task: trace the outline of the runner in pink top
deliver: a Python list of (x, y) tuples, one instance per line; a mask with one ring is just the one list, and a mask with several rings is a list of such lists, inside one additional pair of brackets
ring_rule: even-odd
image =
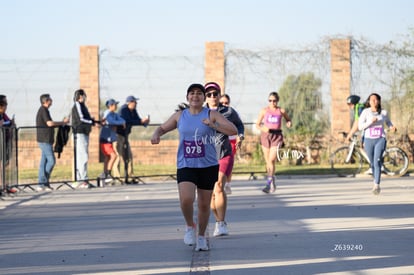
[(274, 192), (276, 188), (275, 181), (275, 163), (277, 156), (277, 149), (283, 145), (283, 137), (281, 128), (282, 124), (282, 118), (286, 120), (286, 125), (289, 129), (291, 126), (291, 121), (288, 115), (283, 108), (278, 107), (279, 97), (278, 92), (271, 92), (268, 97), (269, 105), (262, 109), (256, 122), (256, 126), (261, 132), (261, 145), (266, 164), (267, 178), (267, 183), (265, 187), (262, 191), (266, 193)]

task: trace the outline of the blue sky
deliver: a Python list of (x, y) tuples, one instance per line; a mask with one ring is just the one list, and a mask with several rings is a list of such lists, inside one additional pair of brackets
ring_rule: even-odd
[[(77, 86), (79, 45), (99, 45), (101, 51), (108, 49), (114, 55), (127, 56), (132, 52), (150, 56), (203, 56), (205, 41), (223, 41), (234, 49), (286, 48), (308, 46), (328, 37), (349, 36), (368, 39), (377, 43), (387, 43), (411, 32), (414, 27), (414, 0), (264, 0), (134, 0), (0, 0), (0, 32), (2, 36), (0, 47), (0, 92), (8, 96), (9, 103), (8, 113), (16, 115), (22, 125), (34, 125), (34, 114), (38, 107), (38, 97), (41, 92), (50, 92), (56, 99), (51, 111), (53, 118), (59, 119), (63, 110), (68, 110), (72, 104), (72, 95)], [(143, 116), (150, 112), (152, 121), (156, 123), (162, 122), (169, 116), (175, 105), (184, 99), (182, 91), (191, 82), (203, 82), (202, 58), (196, 72), (185, 73), (188, 77), (185, 81), (175, 80), (174, 87), (151, 87), (151, 81), (144, 80), (142, 85), (101, 90), (101, 97), (110, 96), (122, 101), (131, 91), (141, 98), (141, 110)], [(280, 83), (270, 83), (254, 84), (253, 88), (230, 90), (235, 107), (251, 122), (266, 101), (268, 91), (278, 89)], [(49, 79), (39, 72), (46, 69), (53, 72), (61, 70), (68, 73), (56, 77), (51, 73)], [(46, 62), (58, 58), (71, 59), (56, 70), (53, 62)], [(44, 66), (28, 61), (33, 58), (45, 62)], [(175, 78), (168, 69), (166, 78)]]
[(212, 0), (208, 1), (184, 0), (74, 0), (67, 1), (50, 0), (1, 0), (0, 17), (0, 32), (2, 36), (0, 47), (0, 58), (14, 58), (77, 57), (79, 45), (98, 45), (102, 48), (113, 48), (120, 52), (135, 50), (157, 54), (185, 53), (192, 49), (204, 48), (204, 41), (222, 41), (243, 47), (259, 47), (263, 45), (292, 45), (313, 42), (323, 37), (337, 34), (359, 36), (381, 43), (396, 39), (414, 25), (413, 15), (414, 1), (406, 0), (288, 0)]

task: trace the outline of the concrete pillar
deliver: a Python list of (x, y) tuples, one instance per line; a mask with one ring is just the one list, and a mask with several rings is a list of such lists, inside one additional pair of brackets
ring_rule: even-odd
[[(86, 104), (88, 107), (90, 113), (95, 119), (99, 120), (99, 103), (100, 99), (99, 86), (99, 46), (91, 46), (80, 46), (80, 73), (79, 77), (80, 83), (80, 88), (84, 90), (87, 95), (87, 99)], [(99, 162), (99, 131), (98, 127), (93, 127), (90, 135), (89, 152), (89, 158), (90, 162)]]
[(351, 122), (350, 112), (345, 100), (350, 94), (351, 86), (351, 57), (350, 53), (351, 47), (351, 41), (348, 39), (338, 39), (330, 41), (331, 67), (331, 135), (338, 135), (338, 132), (350, 130)]
[(225, 92), (225, 65), (224, 46), (224, 42), (205, 42), (205, 82), (214, 81), (220, 85), (222, 94), (226, 93)]

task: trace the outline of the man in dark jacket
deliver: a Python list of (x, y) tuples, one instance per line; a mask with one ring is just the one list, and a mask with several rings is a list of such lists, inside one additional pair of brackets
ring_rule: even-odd
[[(132, 178), (132, 183), (137, 183), (133, 170), (133, 158), (131, 148), (129, 142), (129, 135), (131, 131), (132, 126), (144, 125), (144, 126), (148, 125), (150, 121), (149, 117), (143, 118), (140, 117), (136, 109), (137, 103), (138, 98), (131, 95), (126, 98), (126, 103), (122, 105), (119, 111), (119, 115), (125, 120), (126, 127), (117, 127), (117, 150), (120, 156), (123, 160), (125, 169), (125, 183), (129, 183), (128, 181), (128, 177)], [(118, 171), (112, 171), (116, 174), (119, 173), (119, 163), (118, 165), (114, 165), (113, 170), (118, 169)]]

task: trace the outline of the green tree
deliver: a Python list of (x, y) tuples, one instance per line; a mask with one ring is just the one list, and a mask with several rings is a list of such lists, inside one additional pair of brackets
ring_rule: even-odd
[[(291, 75), (287, 77), (279, 91), (280, 101), (280, 106), (286, 110), (292, 121), (292, 126), (290, 130), (284, 131), (286, 138), (296, 143), (296, 146), (304, 148), (308, 157), (308, 162), (310, 162), (309, 156), (310, 154), (310, 147), (315, 138), (325, 133), (329, 126), (329, 121), (327, 113), (323, 109), (321, 94), (320, 90), (322, 83), (320, 79), (315, 77), (313, 73), (309, 72), (297, 76)], [(299, 144), (301, 143), (305, 143), (301, 146)]]

